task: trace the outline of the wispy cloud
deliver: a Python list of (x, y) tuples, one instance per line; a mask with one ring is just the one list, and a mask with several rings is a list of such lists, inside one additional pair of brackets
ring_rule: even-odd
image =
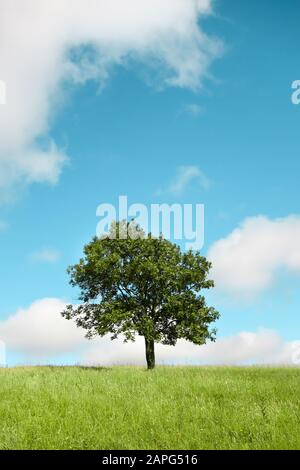
[(0, 220), (0, 233), (5, 231), (9, 228), (9, 224), (5, 221), (4, 220)]
[(32, 253), (31, 258), (34, 261), (48, 263), (53, 263), (57, 262), (60, 258), (61, 257), (61, 253), (57, 250), (53, 249), (45, 249)]
[(199, 117), (200, 116), (205, 112), (204, 108), (199, 105), (195, 103), (189, 103), (191, 104), (187, 104), (184, 106), (184, 110), (185, 114), (187, 114), (195, 118)]
[(166, 194), (170, 194), (176, 196), (180, 196), (193, 184), (197, 187), (205, 191), (209, 190), (212, 184), (212, 180), (197, 166), (181, 166), (177, 168), (175, 177), (169, 184), (165, 189), (160, 189), (155, 193), (158, 195)]

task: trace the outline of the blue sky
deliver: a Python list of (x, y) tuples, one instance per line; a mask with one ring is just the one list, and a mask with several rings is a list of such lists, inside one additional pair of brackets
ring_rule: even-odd
[[(198, 18), (200, 29), (223, 43), (223, 49), (201, 75), (202, 86), (195, 90), (191, 83), (169, 86), (163, 81), (160, 62), (151, 64), (134, 56), (124, 63), (110, 65), (105, 85), (100, 77), (87, 80), (60, 83), (47, 118), (47, 129), (36, 133), (35, 141), (43, 149), (52, 141), (68, 159), (54, 185), (41, 182), (28, 184), (29, 178), (17, 179), (2, 190), (3, 203), (0, 207), (1, 233), (1, 257), (0, 274), (2, 289), (0, 316), (5, 333), (5, 321), (16, 314), (19, 308), (27, 309), (39, 299), (53, 298), (68, 302), (76, 302), (76, 292), (69, 287), (65, 268), (80, 258), (83, 245), (95, 234), (97, 219), (95, 213), (98, 205), (105, 202), (116, 204), (119, 195), (126, 194), (130, 202), (149, 204), (158, 202), (205, 203), (205, 255), (221, 238), (227, 238), (245, 219), (263, 216), (267, 222), (282, 218), (287, 241), (279, 249), (291, 249), (288, 262), (283, 252), (279, 262), (272, 252), (266, 261), (268, 270), (272, 272), (272, 279), (260, 288), (245, 295), (245, 284), (242, 292), (214, 290), (207, 298), (221, 311), (221, 318), (218, 324), (218, 336), (223, 339), (246, 331), (255, 335), (260, 329), (271, 330), (286, 344), (299, 338), (299, 289), (300, 269), (291, 267), (290, 257), (296, 259), (298, 255), (296, 237), (300, 218), (299, 197), (300, 150), (299, 143), (300, 107), (291, 103), (291, 82), (300, 78), (299, 25), (300, 6), (298, 0), (254, 0), (250, 1), (218, 0), (213, 6), (214, 14)], [(157, 191), (168, 187), (174, 180), (179, 167), (196, 167), (212, 182), (206, 190), (196, 178), (186, 185), (180, 195)], [(276, 225), (268, 227), (267, 235), (244, 247), (260, 245), (261, 250), (278, 250)], [(10, 343), (7, 337), (9, 362), (26, 361), (30, 348), (22, 348), (14, 338)], [(67, 353), (47, 356), (48, 361), (77, 361), (80, 356), (75, 348)], [(232, 257), (228, 251), (225, 265), (235, 270), (228, 260)], [(257, 250), (245, 258), (259, 256)], [(295, 215), (295, 221), (290, 224), (288, 218)], [(35, 94), (35, 83), (28, 89)], [(0, 80), (2, 71), (0, 54)]]

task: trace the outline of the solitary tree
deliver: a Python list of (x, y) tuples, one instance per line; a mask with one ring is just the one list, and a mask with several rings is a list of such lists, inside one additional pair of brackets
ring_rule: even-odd
[(163, 238), (146, 237), (138, 226), (125, 223), (125, 229), (131, 231), (131, 237), (124, 237), (124, 222), (118, 222), (111, 225), (110, 235), (94, 239), (84, 247), (84, 257), (75, 265), (68, 269), (71, 285), (80, 287), (81, 292), (80, 299), (82, 303), (78, 306), (69, 305), (62, 314), (67, 319), (75, 319), (77, 326), (87, 329), (87, 337), (103, 336), (111, 332), (113, 340), (120, 334), (128, 341), (134, 341), (136, 335), (143, 336), (145, 340), (146, 357), (148, 369), (155, 368), (155, 355), (154, 344), (160, 342), (167, 345), (174, 345), (181, 338), (202, 346), (207, 340), (215, 341), (215, 329), (210, 329), (210, 325), (220, 316), (214, 308), (207, 306), (201, 290), (213, 287), (213, 282), (207, 278), (211, 264), (197, 252), (182, 252), (178, 246)]

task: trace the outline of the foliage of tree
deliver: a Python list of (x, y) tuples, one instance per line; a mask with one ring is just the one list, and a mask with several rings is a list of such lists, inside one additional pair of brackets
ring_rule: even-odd
[(211, 263), (198, 252), (182, 252), (179, 246), (170, 242), (161, 236), (157, 238), (146, 236), (136, 224), (124, 222), (116, 222), (111, 226), (109, 235), (94, 239), (84, 247), (84, 256), (78, 263), (68, 269), (71, 285), (79, 287), (81, 304), (68, 306), (62, 314), (66, 319), (75, 319), (77, 326), (87, 330), (87, 337), (103, 336), (110, 333), (113, 340), (121, 334), (126, 341), (134, 341), (136, 335), (144, 336), (147, 365), (149, 369), (155, 368), (155, 343), (162, 343), (166, 345), (175, 345), (178, 339), (184, 339), (201, 346), (208, 340), (215, 340), (215, 329), (209, 326), (218, 319), (219, 314), (214, 308), (207, 306), (201, 290), (213, 288), (214, 282), (208, 279)]

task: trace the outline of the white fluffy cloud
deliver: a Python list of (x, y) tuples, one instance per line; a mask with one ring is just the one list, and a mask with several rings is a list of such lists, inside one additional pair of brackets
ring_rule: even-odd
[[(58, 299), (43, 299), (35, 302), (26, 309), (20, 309), (14, 314), (0, 322), (0, 346), (4, 343), (8, 351), (17, 351), (24, 354), (28, 358), (37, 362), (45, 360), (51, 363), (51, 357), (60, 356), (82, 350), (81, 364), (94, 364), (107, 365), (126, 364), (145, 365), (144, 340), (138, 337), (136, 343), (125, 343), (120, 339), (111, 342), (109, 335), (89, 342), (84, 336), (84, 331), (76, 327), (73, 321), (64, 320), (60, 314), (65, 307), (65, 303)], [(285, 342), (276, 332), (269, 330), (260, 330), (256, 332), (242, 332), (234, 336), (218, 339), (216, 343), (212, 343), (199, 347), (180, 339), (176, 347), (157, 345), (156, 350), (157, 362), (163, 364), (248, 364), (255, 363), (270, 364), (274, 363), (295, 364), (300, 364), (300, 341)]]
[[(285, 342), (276, 332), (269, 330), (260, 330), (257, 332), (242, 332), (233, 336), (219, 339), (214, 343), (209, 343), (201, 347), (185, 341), (180, 340), (175, 347), (161, 345), (161, 344), (156, 345), (156, 354), (157, 362), (161, 364), (204, 365), (236, 365), (259, 364), (286, 364), (295, 365), (300, 363), (300, 341)], [(93, 365), (97, 364), (106, 366), (111, 365), (122, 365), (126, 364), (143, 365), (145, 361), (144, 356), (144, 343), (142, 338), (138, 338), (135, 343), (131, 343), (123, 344), (121, 340), (111, 342), (109, 338), (96, 339), (93, 346), (86, 351), (81, 363)]]
[(4, 342), (0, 340), (0, 367), (4, 366), (6, 363), (6, 353), (5, 344)]
[(87, 342), (84, 336), (84, 332), (76, 327), (74, 322), (68, 321), (61, 317), (60, 313), (64, 310), (66, 304), (62, 301), (57, 299), (46, 299), (35, 301), (29, 308), (16, 310), (18, 311), (6, 319), (0, 322), (0, 340), (4, 342), (7, 349), (17, 351), (33, 357), (40, 358), (51, 356), (58, 356), (62, 354), (71, 352)]
[(67, 82), (82, 84), (91, 79), (95, 79), (102, 83), (107, 79), (111, 66), (124, 64), (129, 58), (158, 68), (163, 85), (182, 87), (199, 88), (211, 62), (221, 51), (220, 42), (205, 35), (199, 26), (198, 19), (211, 13), (212, 0), (93, 0), (0, 0), (0, 29), (1, 33), (0, 50), (0, 79), (6, 83), (6, 104), (0, 107), (0, 188), (2, 192), (16, 182), (45, 182), (56, 183), (67, 156), (53, 143), (38, 145), (39, 137), (48, 135), (49, 119), (62, 100), (62, 86)]
[(227, 237), (213, 244), (208, 253), (208, 258), (213, 262), (212, 276), (216, 284), (216, 288), (233, 295), (254, 296), (270, 286), (275, 278), (278, 270), (285, 269), (292, 273), (300, 274), (300, 216), (290, 216), (285, 218), (272, 220), (266, 217), (261, 216), (247, 219)]

